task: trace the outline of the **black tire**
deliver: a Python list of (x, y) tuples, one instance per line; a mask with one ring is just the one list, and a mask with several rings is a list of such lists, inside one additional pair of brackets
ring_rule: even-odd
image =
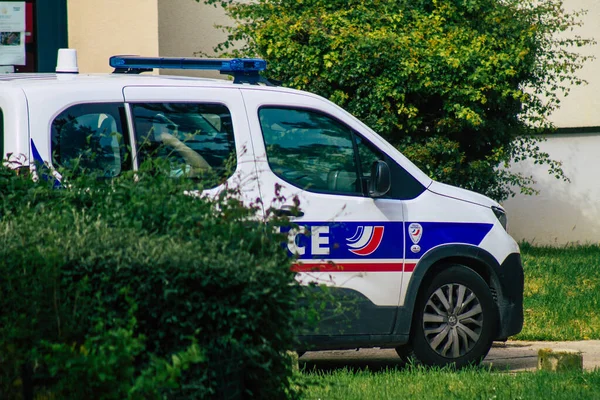
[(489, 351), (498, 325), (498, 311), (488, 285), (476, 272), (462, 265), (452, 264), (437, 274), (420, 295), (415, 308), (411, 341), (416, 358), (425, 365), (434, 366), (453, 365), (457, 368), (480, 363)]

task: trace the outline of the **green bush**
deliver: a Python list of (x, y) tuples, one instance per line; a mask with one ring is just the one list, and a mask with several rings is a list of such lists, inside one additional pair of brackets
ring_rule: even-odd
[[(183, 193), (191, 188), (191, 181), (165, 178), (160, 174), (139, 173), (110, 180), (97, 179), (93, 175), (69, 176), (65, 173), (61, 189), (53, 189), (53, 182), (32, 183), (3, 170), (0, 179), (2, 203), (0, 233), (0, 348), (0, 398), (18, 398), (21, 389), (15, 384), (23, 374), (23, 366), (33, 366), (32, 376), (51, 376), (40, 384), (75, 399), (79, 384), (95, 382), (105, 398), (120, 398), (126, 392), (134, 398), (166, 397), (171, 398), (229, 397), (231, 392), (257, 398), (281, 398), (297, 396), (291, 379), (293, 372), (286, 351), (294, 348), (294, 333), (302, 313), (296, 306), (302, 293), (290, 269), (290, 260), (281, 244), (284, 240), (276, 226), (288, 222), (282, 219), (256, 220), (254, 207), (244, 207), (237, 199), (235, 190), (226, 190), (216, 199), (207, 199)], [(59, 368), (65, 363), (71, 364), (73, 371)]]
[(261, 56), (269, 62), (266, 75), (287, 86), (316, 93), (343, 107), (410, 156), (411, 160), (438, 180), (471, 189), (501, 200), (512, 194), (515, 186), (531, 194), (532, 177), (503, 168), (514, 161), (530, 158), (537, 164), (545, 164), (552, 175), (564, 179), (560, 163), (552, 159), (537, 146), (541, 138), (532, 134), (548, 132), (553, 127), (548, 117), (559, 105), (561, 96), (569, 93), (569, 88), (583, 83), (575, 74), (590, 57), (576, 53), (580, 47), (594, 42), (568, 33), (579, 24), (582, 12), (566, 12), (562, 0), (400, 0), (390, 1), (368, 0), (197, 0), (205, 3), (222, 5), (233, 22), (224, 27), (229, 36), (214, 50), (229, 56)]
[(128, 326), (106, 330), (104, 323), (100, 320), (82, 345), (55, 344), (42, 341), (40, 346), (32, 351), (32, 358), (42, 362), (50, 378), (54, 380), (50, 393), (54, 398), (67, 399), (143, 399), (162, 398), (166, 390), (179, 388), (182, 374), (192, 366), (206, 361), (205, 355), (196, 343), (192, 343), (186, 350), (172, 355), (170, 361), (156, 357), (152, 357), (147, 367), (141, 372), (136, 370), (135, 360), (145, 349), (143, 336), (134, 336), (135, 318), (130, 319)]

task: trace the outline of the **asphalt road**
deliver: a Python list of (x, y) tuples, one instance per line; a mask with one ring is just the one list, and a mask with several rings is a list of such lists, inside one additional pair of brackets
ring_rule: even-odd
[[(600, 367), (600, 341), (552, 342), (539, 342), (509, 341), (505, 343), (498, 342), (494, 344), (483, 364), (497, 371), (518, 371), (535, 370), (537, 366), (537, 351), (542, 348), (578, 350), (582, 352), (584, 369), (591, 370)], [(372, 371), (384, 370), (388, 368), (403, 367), (394, 349), (385, 349), (374, 348), (370, 349), (350, 350), (307, 352), (299, 359), (300, 368), (305, 367), (309, 369), (328, 370), (333, 370), (345, 367), (357, 369), (367, 368)]]

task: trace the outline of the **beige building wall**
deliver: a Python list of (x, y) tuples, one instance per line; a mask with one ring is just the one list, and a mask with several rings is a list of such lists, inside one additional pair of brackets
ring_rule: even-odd
[(524, 240), (534, 244), (553, 245), (600, 243), (600, 156), (600, 128), (598, 133), (554, 135), (540, 145), (541, 150), (549, 153), (552, 158), (562, 160), (563, 169), (570, 181), (566, 183), (547, 173), (547, 168), (537, 165), (530, 161), (521, 162), (513, 167), (513, 171), (518, 171), (528, 175), (533, 175), (537, 182), (534, 186), (541, 193), (533, 196), (518, 195), (504, 202), (508, 217), (508, 231), (518, 241)]
[[(232, 23), (220, 6), (217, 7), (206, 5), (201, 1), (191, 0), (179, 0), (175, 3), (171, 0), (158, 0), (159, 42), (159, 50), (160, 56), (169, 57), (218, 57), (218, 54), (214, 53), (213, 47), (227, 39), (227, 34), (215, 25), (227, 25)], [(201, 71), (161, 70), (160, 74), (165, 74), (222, 78), (218, 73)]]
[[(545, 245), (563, 245), (571, 243), (600, 243), (600, 151), (600, 44), (574, 50), (580, 54), (593, 55), (597, 58), (589, 62), (578, 72), (578, 76), (588, 81), (587, 85), (572, 87), (570, 95), (562, 99), (561, 106), (551, 117), (551, 121), (559, 128), (575, 128), (586, 127), (588, 133), (552, 135), (548, 140), (540, 145), (541, 150), (549, 153), (552, 158), (563, 162), (563, 168), (571, 182), (563, 182), (548, 174), (547, 169), (530, 161), (522, 162), (514, 166), (512, 170), (532, 175), (537, 182), (535, 187), (540, 191), (539, 195), (529, 196), (519, 195), (505, 202), (509, 218), (509, 232), (517, 239)], [(600, 40), (600, 0), (566, 0), (565, 5), (567, 10), (589, 10), (582, 19), (584, 25), (569, 34)]]
[(159, 52), (158, 27), (158, 7), (157, 0), (68, 0), (68, 23), (69, 47), (77, 49), (80, 72), (87, 73), (112, 71), (108, 64), (109, 56), (120, 54), (158, 56)]
[[(560, 108), (551, 116), (551, 120), (558, 128), (589, 127), (600, 126), (600, 43), (582, 48), (570, 49), (580, 54), (596, 56), (595, 60), (587, 62), (583, 69), (576, 74), (589, 83), (585, 85), (572, 87), (570, 94), (562, 99)], [(568, 35), (578, 35), (584, 38), (592, 38), (600, 42), (600, 0), (564, 0), (565, 11), (587, 10), (587, 14), (581, 18), (583, 25), (572, 32), (567, 32)]]

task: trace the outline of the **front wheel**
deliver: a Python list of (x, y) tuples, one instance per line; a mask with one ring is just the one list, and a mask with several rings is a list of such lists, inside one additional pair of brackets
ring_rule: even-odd
[(497, 328), (498, 312), (489, 287), (483, 279), (471, 269), (461, 265), (453, 265), (437, 274), (419, 298), (415, 311), (412, 342), (415, 356), (424, 364), (441, 366), (454, 364), (457, 368), (480, 363), (489, 351)]

